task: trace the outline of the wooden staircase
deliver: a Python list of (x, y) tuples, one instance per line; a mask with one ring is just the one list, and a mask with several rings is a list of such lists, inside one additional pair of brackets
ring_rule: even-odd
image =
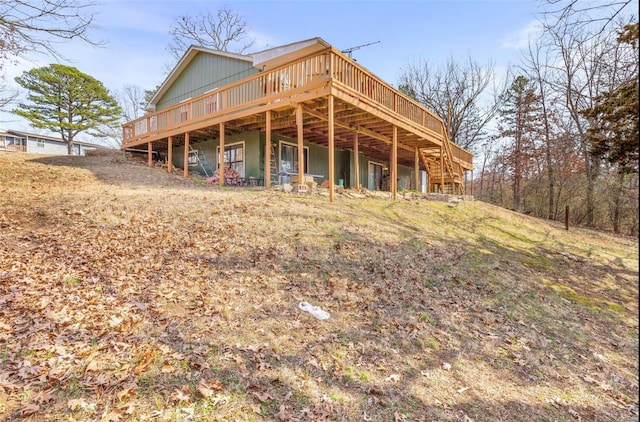
[(442, 147), (433, 147), (420, 149), (420, 156), (427, 171), (429, 178), (429, 192), (434, 192), (448, 194), (454, 194), (461, 195), (465, 193), (464, 178), (463, 179), (464, 171), (461, 165), (454, 160), (450, 142), (445, 130), (445, 136)]

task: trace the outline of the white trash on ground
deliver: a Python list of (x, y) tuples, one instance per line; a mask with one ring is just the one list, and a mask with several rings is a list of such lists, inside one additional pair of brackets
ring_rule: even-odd
[(320, 307), (312, 305), (307, 302), (303, 301), (298, 304), (299, 309), (311, 313), (316, 319), (323, 320), (330, 318), (330, 314), (320, 308)]

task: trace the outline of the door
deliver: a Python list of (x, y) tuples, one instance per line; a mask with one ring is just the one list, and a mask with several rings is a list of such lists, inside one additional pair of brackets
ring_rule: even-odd
[(368, 167), (368, 190), (381, 190), (381, 184), (382, 178), (383, 168), (382, 164), (377, 163), (369, 162)]

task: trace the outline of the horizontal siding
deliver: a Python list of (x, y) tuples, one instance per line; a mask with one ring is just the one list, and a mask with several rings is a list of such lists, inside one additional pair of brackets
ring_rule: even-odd
[(162, 97), (156, 104), (156, 110), (164, 109), (187, 99), (196, 97), (212, 89), (224, 86), (251, 75), (258, 72), (251, 63), (246, 61), (199, 52)]
[(62, 143), (44, 140), (44, 146), (38, 146), (37, 139), (29, 137), (27, 140), (27, 152), (31, 153), (50, 154), (60, 154), (67, 155), (68, 150), (66, 145)]

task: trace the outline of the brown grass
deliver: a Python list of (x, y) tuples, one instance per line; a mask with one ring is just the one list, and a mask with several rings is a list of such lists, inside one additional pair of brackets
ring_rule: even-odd
[[(0, 153), (0, 420), (214, 420), (227, 421), (296, 420), (401, 421), (462, 420), (582, 420), (621, 421), (638, 419), (638, 241), (583, 229), (563, 230), (561, 226), (476, 202), (464, 202), (452, 208), (445, 203), (419, 200), (348, 199), (341, 196), (332, 205), (322, 196), (299, 196), (272, 191), (213, 188), (131, 162), (122, 154), (87, 157), (47, 157)], [(319, 321), (296, 307), (303, 299), (330, 312), (329, 320)]]

